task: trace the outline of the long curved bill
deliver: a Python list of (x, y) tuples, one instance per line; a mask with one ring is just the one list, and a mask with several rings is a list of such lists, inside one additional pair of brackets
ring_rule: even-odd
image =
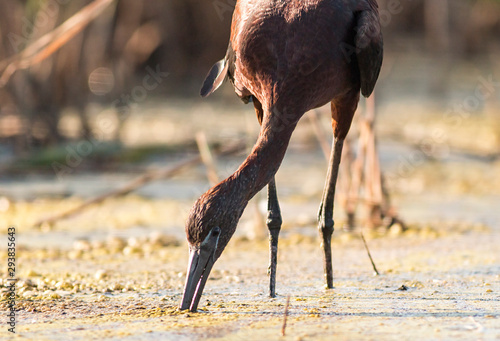
[(209, 250), (195, 249), (190, 251), (190, 258), (188, 266), (187, 275), (183, 296), (180, 308), (182, 310), (188, 309), (193, 312), (196, 311), (206, 282), (215, 261), (214, 258), (214, 252), (205, 252)]

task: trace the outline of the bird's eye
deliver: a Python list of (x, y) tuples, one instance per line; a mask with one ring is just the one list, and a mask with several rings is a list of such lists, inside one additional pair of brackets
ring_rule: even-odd
[(212, 231), (212, 236), (216, 237), (217, 236), (220, 234), (220, 229), (219, 227), (215, 227)]

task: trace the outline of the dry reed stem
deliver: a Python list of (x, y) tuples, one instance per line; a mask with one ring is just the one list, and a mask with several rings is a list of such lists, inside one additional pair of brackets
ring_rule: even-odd
[(290, 299), (290, 295), (287, 295), (287, 296), (284, 313), (283, 324), (281, 330), (281, 336), (285, 336), (286, 334), (286, 330), (287, 320), (289, 308)]
[(201, 131), (196, 134), (196, 142), (198, 147), (202, 162), (203, 162), (206, 168), (207, 173), (207, 177), (209, 181), (212, 186), (216, 185), (220, 181), (218, 175), (217, 169), (215, 164), (214, 159), (207, 141), (206, 134)]
[(377, 269), (372, 257), (365, 239), (363, 234), (361, 231), (360, 235), (363, 242), (369, 258), (372, 265), (374, 271), (376, 276), (380, 275)]
[(115, 0), (96, 0), (89, 4), (52, 31), (47, 33), (28, 46), (22, 51), (0, 62), (0, 70), (3, 71), (0, 78), (0, 89), (6, 84), (14, 73), (18, 70), (27, 68), (42, 61), (47, 58), (63, 46), (78, 33), (82, 31), (85, 27), (105, 10)]

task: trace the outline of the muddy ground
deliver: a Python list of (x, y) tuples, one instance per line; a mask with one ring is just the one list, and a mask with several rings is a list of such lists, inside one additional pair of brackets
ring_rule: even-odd
[[(87, 340), (91, 339), (168, 340), (220, 339), (227, 340), (311, 340), (336, 338), (350, 340), (465, 340), (495, 340), (500, 338), (500, 238), (497, 207), (500, 202), (494, 188), (481, 185), (485, 192), (464, 193), (463, 186), (450, 186), (457, 181), (467, 184), (475, 166), (479, 169), (485, 165), (472, 163), (450, 180), (436, 180), (436, 176), (445, 169), (456, 168), (445, 165), (422, 165), (405, 180), (409, 189), (406, 193), (394, 190), (392, 199), (409, 226), (405, 232), (398, 225), (389, 230), (363, 230), (381, 276), (375, 277), (358, 231), (343, 231), (344, 214), (338, 208), (333, 247), (335, 288), (327, 291), (323, 283), (322, 259), (315, 224), (315, 216), (323, 182), (324, 162), (319, 154), (292, 148), (277, 179), (284, 219), (278, 258), (277, 299), (267, 298), (267, 240), (255, 237), (257, 207), (265, 208), (264, 194), (249, 204), (234, 238), (215, 266), (200, 304), (200, 313), (178, 313), (187, 262), (187, 249), (184, 238), (183, 223), (194, 197), (210, 185), (205, 180), (195, 185), (193, 181), (204, 177), (204, 167), (196, 168), (175, 179), (164, 181), (122, 198), (113, 198), (74, 217), (40, 229), (33, 227), (33, 222), (40, 217), (76, 206), (104, 183), (113, 188), (128, 180), (133, 175), (80, 175), (68, 180), (63, 188), (81, 194), (63, 198), (3, 200), (2, 224), (16, 221), (17, 255), (16, 276), (19, 280), (16, 290), (17, 320), (15, 337), (8, 332), (3, 313), (0, 338), (36, 340)], [(51, 182), (42, 178), (2, 186), (6, 192), (12, 185), (17, 193), (43, 193)], [(309, 159), (307, 172), (312, 180), (300, 182), (297, 161)], [(287, 295), (290, 300), (285, 336), (281, 336)], [(2, 268), (3, 287), (2, 311), (6, 312), (6, 271)], [(220, 160), (221, 165), (238, 163), (236, 159)], [(6, 264), (6, 252), (1, 252), (1, 261)], [(59, 187), (53, 186), (49, 190), (56, 194)], [(423, 184), (433, 183), (431, 191)]]
[[(372, 254), (381, 274), (375, 277), (361, 240), (356, 233), (340, 232), (336, 234), (333, 251), (335, 263), (335, 287), (331, 291), (323, 288), (321, 254), (315, 238), (289, 233), (281, 240), (277, 284), (278, 298), (267, 298), (267, 243), (240, 237), (233, 241), (218, 262), (207, 285), (198, 313), (178, 312), (187, 259), (186, 247), (171, 237), (159, 234), (151, 235), (138, 246), (137, 239), (108, 238), (104, 243), (79, 241), (70, 248), (20, 249), (18, 259), (17, 314), (16, 339), (38, 340), (141, 339), (191, 340), (196, 339), (246, 340), (310, 340), (335, 338), (358, 340), (421, 340), (455, 339), (494, 340), (500, 338), (500, 259), (498, 250), (499, 232), (477, 226), (460, 231), (426, 228), (414, 228), (402, 233), (391, 232), (383, 237), (375, 233), (367, 235)], [(281, 334), (287, 295), (291, 297), (285, 337)], [(1, 337), (10, 338), (6, 325), (2, 323)]]

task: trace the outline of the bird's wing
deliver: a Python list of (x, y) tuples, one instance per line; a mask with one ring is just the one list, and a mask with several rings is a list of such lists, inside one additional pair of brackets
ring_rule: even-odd
[(213, 65), (211, 69), (207, 75), (200, 91), (201, 97), (206, 97), (213, 93), (214, 91), (218, 89), (224, 80), (228, 79), (233, 85), (237, 94), (244, 103), (246, 104), (252, 101), (252, 96), (248, 91), (239, 89), (237, 87), (235, 84), (234, 73), (235, 75), (235, 65), (236, 55), (230, 43), (225, 58)]
[(366, 98), (372, 93), (380, 72), (383, 56), (383, 42), (378, 14), (376, 8), (372, 8), (356, 13), (357, 20), (355, 41), (358, 66), (360, 71), (361, 87), (361, 92)]
[(234, 84), (234, 76), (235, 62), (236, 56), (234, 52), (230, 42), (225, 58), (213, 65), (211, 69), (207, 75), (200, 91), (201, 97), (207, 97), (212, 93), (219, 88), (223, 81), (227, 78)]

